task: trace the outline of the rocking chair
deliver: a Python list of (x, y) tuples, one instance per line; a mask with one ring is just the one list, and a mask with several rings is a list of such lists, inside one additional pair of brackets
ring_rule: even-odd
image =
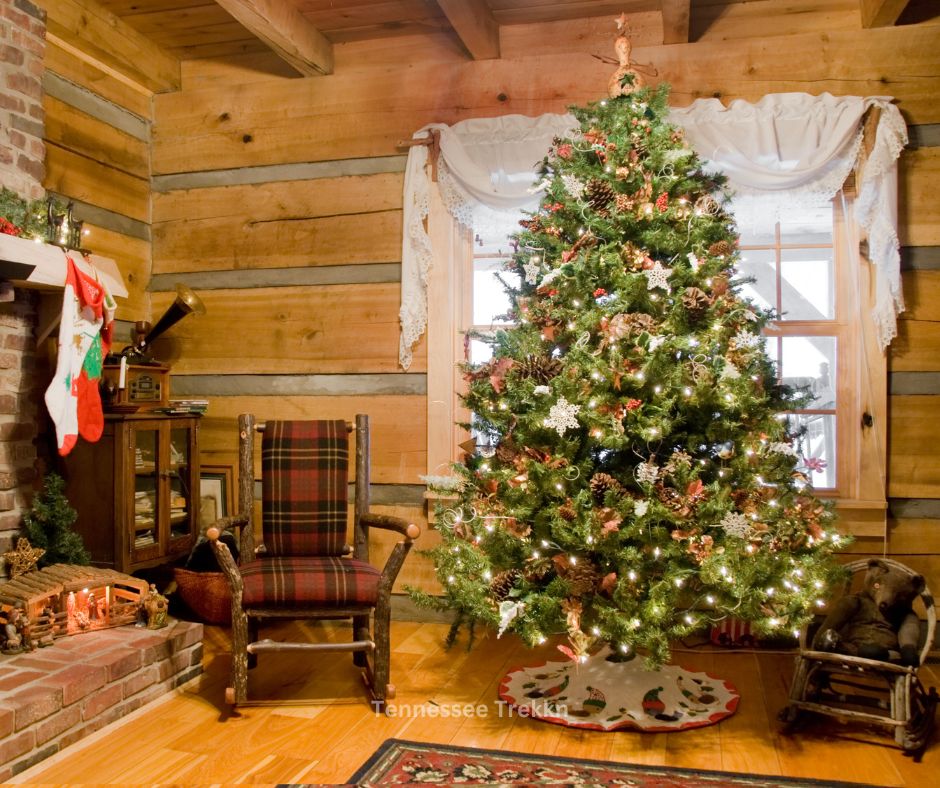
[[(239, 417), (239, 515), (219, 520), (207, 533), (232, 592), (232, 685), (225, 690), (226, 703), (235, 705), (247, 702), (247, 670), (255, 665), (259, 652), (301, 650), (354, 651), (353, 662), (362, 668), (376, 708), (381, 710), (396, 691), (389, 680), (390, 644), (390, 594), (394, 581), (420, 529), (399, 518), (369, 512), (370, 470), (368, 416), (357, 414), (354, 427), (343, 421), (276, 421), (258, 424), (250, 413)], [(294, 619), (346, 619), (352, 620), (352, 641), (344, 643), (285, 642), (259, 638), (259, 628), (265, 621)], [(395, 531), (401, 534), (381, 572), (369, 563), (369, 527)], [(254, 547), (254, 431), (261, 432), (262, 504), (262, 546)], [(355, 509), (353, 519), (353, 546), (346, 544), (348, 484), (348, 432), (356, 431)], [(219, 537), (223, 531), (241, 526), (240, 563), (236, 563), (227, 545)]]
[[(867, 722), (893, 729), (894, 742), (917, 761), (930, 738), (938, 698), (935, 688), (925, 689), (918, 677), (918, 667), (856, 656), (812, 649), (813, 636), (821, 618), (800, 632), (800, 652), (796, 659), (795, 672), (789, 695), (789, 703), (780, 713), (780, 719), (793, 725), (803, 710), (853, 721)], [(925, 585), (919, 596), (922, 607), (918, 614), (925, 618), (926, 627), (919, 653), (918, 666), (923, 664), (934, 641), (936, 614), (932, 595)], [(851, 574), (846, 590), (861, 587), (859, 582), (868, 568), (868, 560), (862, 559), (845, 565)], [(889, 559), (880, 559), (884, 564), (913, 576), (915, 572), (904, 565)]]

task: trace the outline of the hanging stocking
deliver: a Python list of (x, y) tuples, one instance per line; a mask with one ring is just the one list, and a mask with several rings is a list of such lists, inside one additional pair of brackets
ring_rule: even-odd
[[(59, 455), (67, 455), (75, 445), (79, 432), (90, 441), (100, 438), (103, 425), (103, 417), (97, 383), (101, 375), (102, 358), (109, 348), (115, 302), (101, 282), (81, 272), (71, 256), (67, 256), (67, 270), (59, 335), (57, 367), (52, 381), (45, 394), (45, 402), (56, 428)], [(93, 346), (97, 351), (91, 354), (89, 369), (83, 369)]]

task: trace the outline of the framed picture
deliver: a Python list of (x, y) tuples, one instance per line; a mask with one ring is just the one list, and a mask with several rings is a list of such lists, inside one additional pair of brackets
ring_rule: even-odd
[(234, 513), (234, 498), (233, 467), (223, 465), (202, 465), (200, 469), (200, 527), (203, 531), (220, 517), (227, 516)]

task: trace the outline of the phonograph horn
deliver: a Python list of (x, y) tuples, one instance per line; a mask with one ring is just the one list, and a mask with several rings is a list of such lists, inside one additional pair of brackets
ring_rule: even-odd
[(175, 300), (155, 325), (149, 331), (136, 350), (141, 351), (146, 349), (153, 341), (183, 318), (192, 313), (203, 314), (207, 311), (200, 298), (187, 286), (179, 283), (176, 288), (177, 296)]

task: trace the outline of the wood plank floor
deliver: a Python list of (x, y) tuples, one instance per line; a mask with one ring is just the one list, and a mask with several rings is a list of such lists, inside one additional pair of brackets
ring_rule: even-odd
[[(582, 732), (509, 714), (496, 700), (497, 683), (510, 667), (559, 657), (551, 646), (531, 652), (514, 639), (483, 636), (467, 651), (464, 641), (447, 651), (443, 645), (446, 625), (397, 621), (393, 626), (392, 676), (397, 686), (396, 717), (380, 716), (368, 705), (358, 672), (347, 653), (265, 654), (250, 675), (250, 697), (265, 699), (231, 714), (222, 700), (230, 661), (227, 629), (206, 627), (205, 675), (175, 696), (105, 730), (89, 744), (81, 743), (20, 776), (19, 782), (67, 785), (80, 783), (189, 785), (212, 784), (342, 783), (387, 737), (637, 763), (915, 787), (934, 785), (940, 761), (940, 745), (935, 741), (919, 765), (870, 732), (832, 720), (812, 721), (798, 733), (783, 735), (775, 717), (783, 705), (792, 670), (792, 653), (692, 649), (675, 652), (675, 662), (691, 669), (704, 670), (733, 681), (742, 696), (737, 713), (717, 725), (676, 733)], [(433, 718), (408, 711), (429, 705), (483, 704), (486, 715)], [(338, 625), (322, 624), (303, 628), (302, 636), (315, 640), (345, 639), (349, 632)], [(923, 668), (925, 683), (936, 685), (940, 672), (934, 664)]]

